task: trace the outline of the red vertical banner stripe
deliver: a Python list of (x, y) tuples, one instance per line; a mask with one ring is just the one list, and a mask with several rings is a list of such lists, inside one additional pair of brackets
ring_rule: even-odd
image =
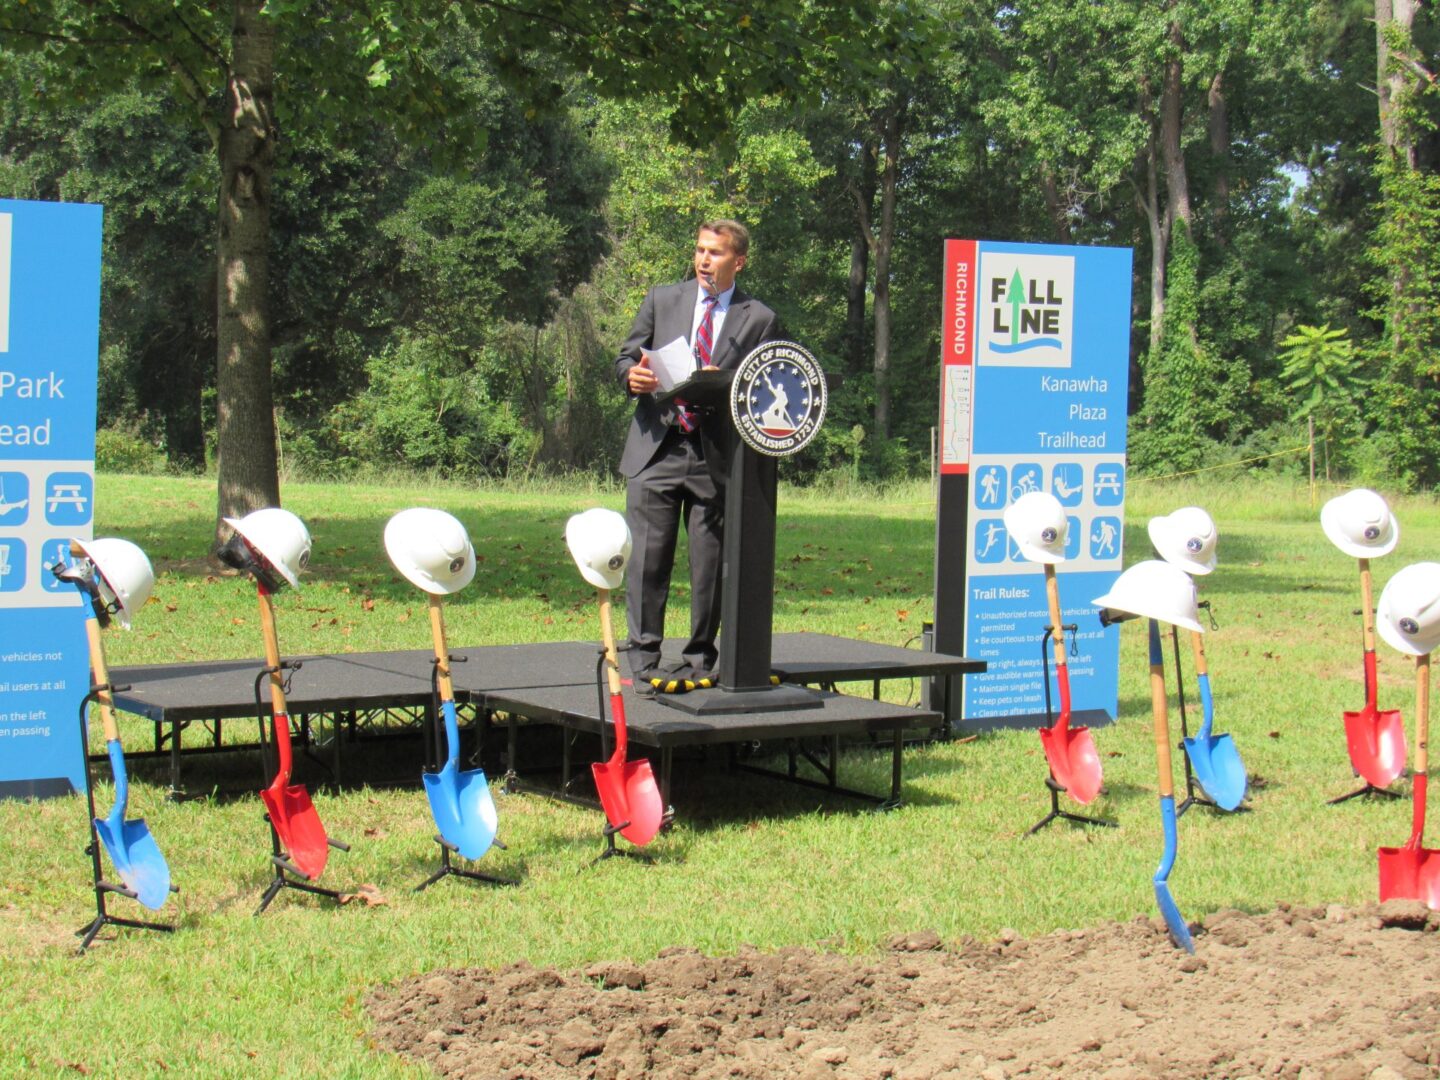
[(977, 241), (946, 239), (944, 250), (944, 280), (942, 290), (942, 340), (940, 407), (940, 473), (945, 474), (969, 474), (973, 409), (973, 366), (975, 334), (977, 275)]

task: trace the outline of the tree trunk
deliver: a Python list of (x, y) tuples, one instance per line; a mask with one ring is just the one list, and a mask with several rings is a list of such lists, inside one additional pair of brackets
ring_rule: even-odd
[(1151, 110), (1152, 101), (1148, 85), (1142, 85), (1139, 112), (1149, 123), (1149, 137), (1137, 163), (1143, 174), (1137, 186), (1136, 201), (1145, 218), (1151, 243), (1149, 344), (1147, 355), (1152, 357), (1158, 354), (1164, 330), (1165, 310), (1165, 268), (1168, 255), (1169, 222), (1160, 209), (1156, 120)]
[(1395, 103), (1406, 88), (1407, 74), (1402, 65), (1393, 63), (1391, 50), (1386, 38), (1387, 29), (1393, 24), (1400, 27), (1408, 39), (1412, 32), (1418, 4), (1416, 0), (1375, 0), (1375, 15), (1377, 50), (1377, 82), (1379, 121), (1382, 147), (1397, 163), (1401, 161), (1412, 170), (1418, 167), (1417, 148), (1414, 138), (1401, 129)]
[[(852, 373), (862, 372), (865, 367), (865, 331), (869, 249), (866, 223), (869, 215), (865, 213), (857, 216), (857, 225), (851, 248), (850, 271), (847, 292), (847, 312), (845, 337), (847, 368)], [(873, 206), (877, 180), (876, 147), (868, 141), (860, 147), (861, 161), (861, 176), (856, 198), (868, 208)]]
[(1213, 76), (1208, 93), (1208, 132), (1210, 149), (1215, 169), (1213, 222), (1216, 239), (1222, 245), (1226, 245), (1228, 240), (1228, 203), (1230, 195), (1230, 157), (1228, 115), (1228, 104), (1225, 97), (1224, 72), (1220, 71)]
[(888, 439), (890, 435), (891, 396), (890, 375), (890, 346), (891, 316), (889, 283), (891, 254), (893, 249), (895, 208), (898, 180), (898, 168), (906, 116), (906, 103), (901, 98), (885, 113), (882, 144), (884, 162), (880, 178), (880, 223), (875, 235), (874, 337), (874, 358), (873, 362), (875, 399), (874, 422), (879, 437)]
[[(218, 204), (217, 269), (217, 400), (218, 510), (220, 517), (241, 515), (257, 508), (279, 505), (279, 484), (271, 380), (269, 281), (270, 201), (277, 132), (273, 109), (274, 28), (262, 12), (264, 0), (233, 0), (232, 56), (223, 98), (218, 152), (221, 177)], [(217, 521), (217, 542), (229, 531)]]
[[(1168, 34), (1172, 52), (1166, 62), (1161, 103), (1161, 143), (1166, 189), (1166, 225), (1171, 228), (1179, 227), (1187, 241), (1193, 241), (1193, 214), (1188, 186), (1188, 177), (1182, 144), (1183, 110), (1183, 56), (1185, 44), (1183, 32), (1178, 19), (1171, 19)], [(1198, 329), (1192, 317), (1187, 325), (1176, 328), (1185, 332), (1193, 351), (1199, 348)], [(1176, 313), (1169, 311), (1172, 320)]]
[(1181, 141), (1182, 131), (1183, 65), (1184, 38), (1179, 22), (1171, 21), (1169, 29), (1169, 39), (1173, 52), (1166, 62), (1161, 104), (1161, 140), (1167, 196), (1167, 215), (1171, 224), (1178, 222), (1188, 238), (1192, 238), (1192, 213), (1187, 174)]

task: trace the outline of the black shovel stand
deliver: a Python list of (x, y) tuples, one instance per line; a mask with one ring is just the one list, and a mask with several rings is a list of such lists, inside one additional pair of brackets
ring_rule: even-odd
[[(1034, 825), (1025, 832), (1024, 836), (1030, 837), (1058, 818), (1081, 824), (1102, 827), (1118, 828), (1118, 823), (1108, 819), (1077, 814), (1061, 808), (1058, 795), (1068, 790), (1057, 782), (1052, 775), (1046, 775), (1045, 782), (1050, 794), (1051, 806), (1050, 811)], [(1041, 641), (1042, 661), (1047, 727), (1053, 724), (1054, 720), (1050, 687), (1050, 670), (1049, 655), (1053, 628), (1047, 624)], [(1062, 631), (1070, 631), (1073, 636), (1078, 630), (1078, 624), (1062, 625)]]
[[(92, 772), (88, 753), (85, 753), (85, 778), (90, 827), (90, 840), (84, 851), (91, 857), (93, 887), (97, 913), (90, 923), (75, 932), (82, 940), (76, 954), (83, 956), (98, 934), (105, 926), (110, 925), (168, 933), (174, 933), (174, 925), (136, 920), (114, 916), (108, 912), (106, 902), (107, 894), (114, 893), (133, 900), (137, 898), (137, 894), (122, 884), (118, 885), (104, 880), (100, 854), (101, 843), (95, 825), (95, 809)], [(127, 690), (130, 686), (98, 685), (93, 685), (79, 706), (80, 746), (87, 746), (87, 719), (89, 704), (98, 699), (99, 693), (107, 691), (113, 693)], [(179, 892), (178, 888), (172, 884), (171, 892)]]
[[(458, 853), (458, 849), (437, 833), (433, 838), (441, 851), (440, 864), (434, 872), (415, 888), (416, 893), (422, 891), (443, 878), (452, 876), (506, 886), (519, 886), (518, 880), (488, 874), (480, 871), (455, 867), (452, 862), (452, 853)], [(439, 693), (440, 663), (437, 657), (431, 659), (432, 704), (429, 716), (432, 754), (431, 763), (436, 768), (442, 767), (449, 749), (443, 745), (444, 739), (440, 717), (442, 706)], [(449, 663), (465, 662), (468, 658), (446, 655)], [(507, 851), (506, 845), (497, 839), (492, 839), (492, 846)]]
[[(1362, 797), (1370, 797), (1396, 799), (1402, 797), (1401, 793), (1387, 788), (1377, 787), (1367, 781), (1363, 786), (1346, 794), (1327, 800), (1326, 805), (1339, 805), (1354, 799)], [(1354, 613), (1359, 616), (1363, 614), (1362, 609), (1356, 609)]]
[[(269, 826), (272, 845), (270, 860), (276, 874), (262, 895), (261, 903), (253, 914), (257, 917), (263, 914), (282, 889), (290, 889), (329, 898), (339, 903), (341, 895), (340, 891), (311, 884), (302, 871), (291, 862), (269, 814), (265, 812), (264, 819)], [(263, 667), (256, 676), (254, 690), (262, 748), (261, 759), (264, 763), (268, 756), (264, 751), (265, 737), (265, 712), (260, 689), (262, 680), (279, 671), (293, 671), (302, 667), (302, 661), (282, 661), (278, 668)], [(338, 850), (348, 852), (350, 846), (333, 838), (326, 837), (329, 846)], [(280, 722), (272, 712), (272, 724)], [(288, 693), (289, 676), (286, 677), (286, 688)], [(262, 786), (265, 779), (262, 772)]]
[(1363, 786), (1348, 793), (1325, 801), (1326, 805), (1335, 806), (1360, 797), (1381, 797), (1391, 799), (1401, 798), (1402, 794), (1391, 789), (1378, 787), (1366, 782)]
[[(629, 820), (613, 826), (607, 819), (602, 831), (607, 847), (588, 865), (593, 866), (598, 863), (615, 857), (625, 857), (647, 864), (652, 864), (656, 861), (653, 856), (633, 848), (622, 848), (617, 845), (615, 836), (630, 825)], [(596, 677), (598, 713), (601, 724), (601, 737), (600, 757), (602, 761), (608, 761), (610, 750), (605, 721), (607, 704), (606, 680), (604, 669), (606, 654), (603, 646), (599, 651), (596, 668)], [(673, 807), (667, 807), (662, 818), (661, 830), (668, 827), (674, 816)], [(617, 653), (629, 647), (617, 646)]]

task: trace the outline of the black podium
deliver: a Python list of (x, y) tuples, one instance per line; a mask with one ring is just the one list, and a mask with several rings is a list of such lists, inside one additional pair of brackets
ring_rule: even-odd
[(656, 398), (662, 404), (678, 399), (693, 408), (718, 412), (733, 438), (725, 507), (718, 686), (679, 695), (656, 695), (656, 702), (693, 715), (751, 713), (823, 707), (823, 700), (814, 692), (801, 686), (771, 683), (778, 458), (755, 451), (734, 432), (729, 401), (735, 371), (712, 368), (700, 370)]

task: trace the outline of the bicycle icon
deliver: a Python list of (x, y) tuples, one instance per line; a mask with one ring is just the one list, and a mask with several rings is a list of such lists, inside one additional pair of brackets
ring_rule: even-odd
[(1011, 488), (1010, 492), (1011, 502), (1026, 494), (1041, 490), (1042, 471), (1038, 465), (1030, 464), (1023, 464), (1015, 467), (1014, 475), (1016, 482)]

